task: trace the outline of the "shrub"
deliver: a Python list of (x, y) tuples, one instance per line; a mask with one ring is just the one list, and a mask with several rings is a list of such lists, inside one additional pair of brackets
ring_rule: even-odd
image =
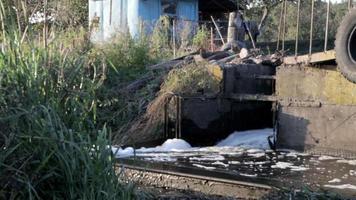
[(200, 49), (198, 48), (208, 49), (209, 47), (209, 33), (208, 29), (204, 26), (203, 26), (199, 28), (196, 34), (193, 39), (193, 45), (194, 47)]

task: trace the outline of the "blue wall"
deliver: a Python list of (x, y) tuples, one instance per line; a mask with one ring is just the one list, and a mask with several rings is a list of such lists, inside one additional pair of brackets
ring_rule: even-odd
[(94, 31), (93, 29), (91, 37), (92, 41), (99, 42), (104, 41), (110, 38), (114, 35), (119, 32), (125, 32), (128, 30), (127, 21), (128, 2), (133, 0), (104, 0), (100, 1), (94, 0), (89, 0), (89, 19), (90, 25), (94, 18), (98, 17), (100, 19), (98, 27)]
[[(89, 0), (89, 21), (91, 22), (95, 16), (99, 17), (100, 21), (99, 27), (92, 33), (92, 40), (100, 42), (110, 39), (116, 33), (129, 31), (133, 37), (137, 36), (140, 32), (141, 27), (146, 29), (152, 29), (157, 19), (159, 19), (161, 15), (161, 0), (99, 0), (101, 1), (93, 0)], [(198, 21), (198, 0), (178, 0), (177, 11), (178, 19), (196, 22)], [(140, 25), (144, 23), (144, 27)]]
[(180, 0), (178, 1), (177, 12), (178, 18), (183, 20), (196, 21), (197, 23), (198, 19), (198, 1), (196, 0)]

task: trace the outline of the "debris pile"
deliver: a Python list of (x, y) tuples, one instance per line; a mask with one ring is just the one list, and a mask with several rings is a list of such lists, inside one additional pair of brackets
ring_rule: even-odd
[[(223, 51), (209, 52), (203, 49), (187, 55), (148, 67), (149, 70), (156, 71), (165, 71), (167, 75), (162, 80), (162, 84), (155, 98), (147, 107), (145, 114), (134, 121), (130, 129), (120, 140), (119, 144), (124, 145), (131, 144), (129, 145), (162, 139), (164, 120), (164, 108), (166, 104), (170, 105), (171, 99), (175, 96), (193, 96), (216, 95), (220, 93), (222, 75), (218, 78), (210, 68), (214, 67), (220, 70), (226, 66), (234, 66), (242, 64), (259, 64), (273, 66), (277, 66), (281, 64), (281, 54), (266, 55), (261, 55), (258, 50), (248, 50), (244, 47), (238, 52), (234, 52), (231, 48)], [(155, 77), (144, 77), (144, 79), (135, 81), (126, 88), (129, 90), (134, 90), (142, 86)]]

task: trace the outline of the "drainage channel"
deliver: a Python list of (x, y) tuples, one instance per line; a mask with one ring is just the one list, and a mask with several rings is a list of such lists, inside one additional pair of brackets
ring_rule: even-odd
[(190, 167), (169, 165), (146, 161), (141, 161), (130, 159), (124, 159), (119, 161), (117, 165), (118, 167), (117, 172), (127, 179), (128, 182), (134, 182), (140, 185), (149, 187), (167, 188), (181, 190), (188, 190), (202, 193), (208, 195), (217, 195), (221, 196), (248, 199), (260, 199), (268, 196), (278, 190), (276, 188), (250, 180), (245, 177), (240, 177), (240, 179), (225, 173), (217, 171), (211, 172), (207, 172), (206, 170), (198, 169)]
[(334, 193), (346, 198), (356, 198), (356, 167), (356, 160), (334, 157), (308, 154), (291, 151), (277, 151), (252, 149), (207, 147), (204, 148), (173, 152), (147, 152), (137, 153), (135, 157), (121, 158), (117, 159), (118, 172), (127, 175), (131, 181), (137, 182), (141, 184), (164, 188), (185, 189), (202, 192), (209, 192), (214, 195), (224, 195), (232, 197), (259, 199), (274, 193), (279, 190), (287, 191), (309, 189), (318, 191), (320, 189)]

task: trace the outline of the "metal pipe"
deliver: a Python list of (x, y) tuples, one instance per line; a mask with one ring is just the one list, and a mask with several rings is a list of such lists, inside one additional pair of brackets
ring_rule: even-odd
[(168, 103), (170, 102), (166, 102), (164, 106), (164, 138), (167, 139), (168, 139), (169, 135), (168, 137)]
[(256, 49), (256, 46), (254, 38), (251, 33), (249, 26), (244, 22), (243, 21), (244, 26), (247, 31), (249, 37), (253, 46), (253, 49)]
[(182, 99), (183, 98), (179, 97), (179, 130), (178, 135), (179, 133), (178, 138), (181, 139), (182, 137)]
[(310, 38), (309, 51), (309, 55), (313, 54), (312, 53), (313, 37), (314, 16), (314, 8), (315, 4), (314, 0), (310, 0), (312, 1), (311, 16), (310, 31)]
[(330, 0), (328, 0), (327, 5), (327, 15), (325, 29), (325, 37), (324, 52), (328, 51), (327, 50), (328, 42), (328, 37), (329, 25), (330, 9)]
[(211, 36), (210, 41), (210, 49), (213, 53), (214, 49), (214, 34), (213, 27), (211, 27), (210, 30), (211, 34), (210, 32), (211, 35), (209, 36)]
[(217, 30), (221, 40), (223, 44), (224, 46), (225, 44), (225, 42), (219, 28), (216, 23), (213, 17), (214, 16), (210, 16), (214, 25)]
[(301, 0), (298, 0), (297, 20), (297, 29), (296, 34), (295, 49), (295, 55), (297, 58), (298, 54), (298, 50), (299, 34), (300, 18), (300, 14)]
[(176, 107), (176, 116), (175, 131), (175, 138), (178, 138), (179, 120), (179, 99), (178, 101), (179, 97), (177, 96), (175, 97)]
[(173, 44), (173, 57), (176, 58), (176, 22), (174, 18), (172, 24), (173, 25), (172, 30), (172, 34), (173, 36), (172, 35), (173, 42), (172, 40)]
[(109, 19), (109, 23), (111, 26), (112, 22), (112, 14), (113, 4), (112, 0), (110, 0), (110, 6)]
[(284, 6), (284, 1), (286, 0), (283, 0), (283, 2), (281, 6), (280, 18), (279, 23), (278, 29), (277, 44), (276, 50), (278, 51), (279, 49), (280, 41), (281, 29), (283, 16)]
[(284, 55), (285, 48), (285, 44), (286, 28), (286, 23), (287, 7), (287, 1), (284, 1), (284, 7), (283, 22), (283, 31), (282, 46), (282, 51)]
[(43, 41), (44, 47), (47, 51), (48, 42), (47, 39), (48, 27), (48, 23), (47, 25), (48, 21), (47, 15), (48, 13), (47, 14), (48, 9), (47, 11), (48, 7), (48, 0), (45, 0), (44, 3), (44, 20), (43, 35)]

